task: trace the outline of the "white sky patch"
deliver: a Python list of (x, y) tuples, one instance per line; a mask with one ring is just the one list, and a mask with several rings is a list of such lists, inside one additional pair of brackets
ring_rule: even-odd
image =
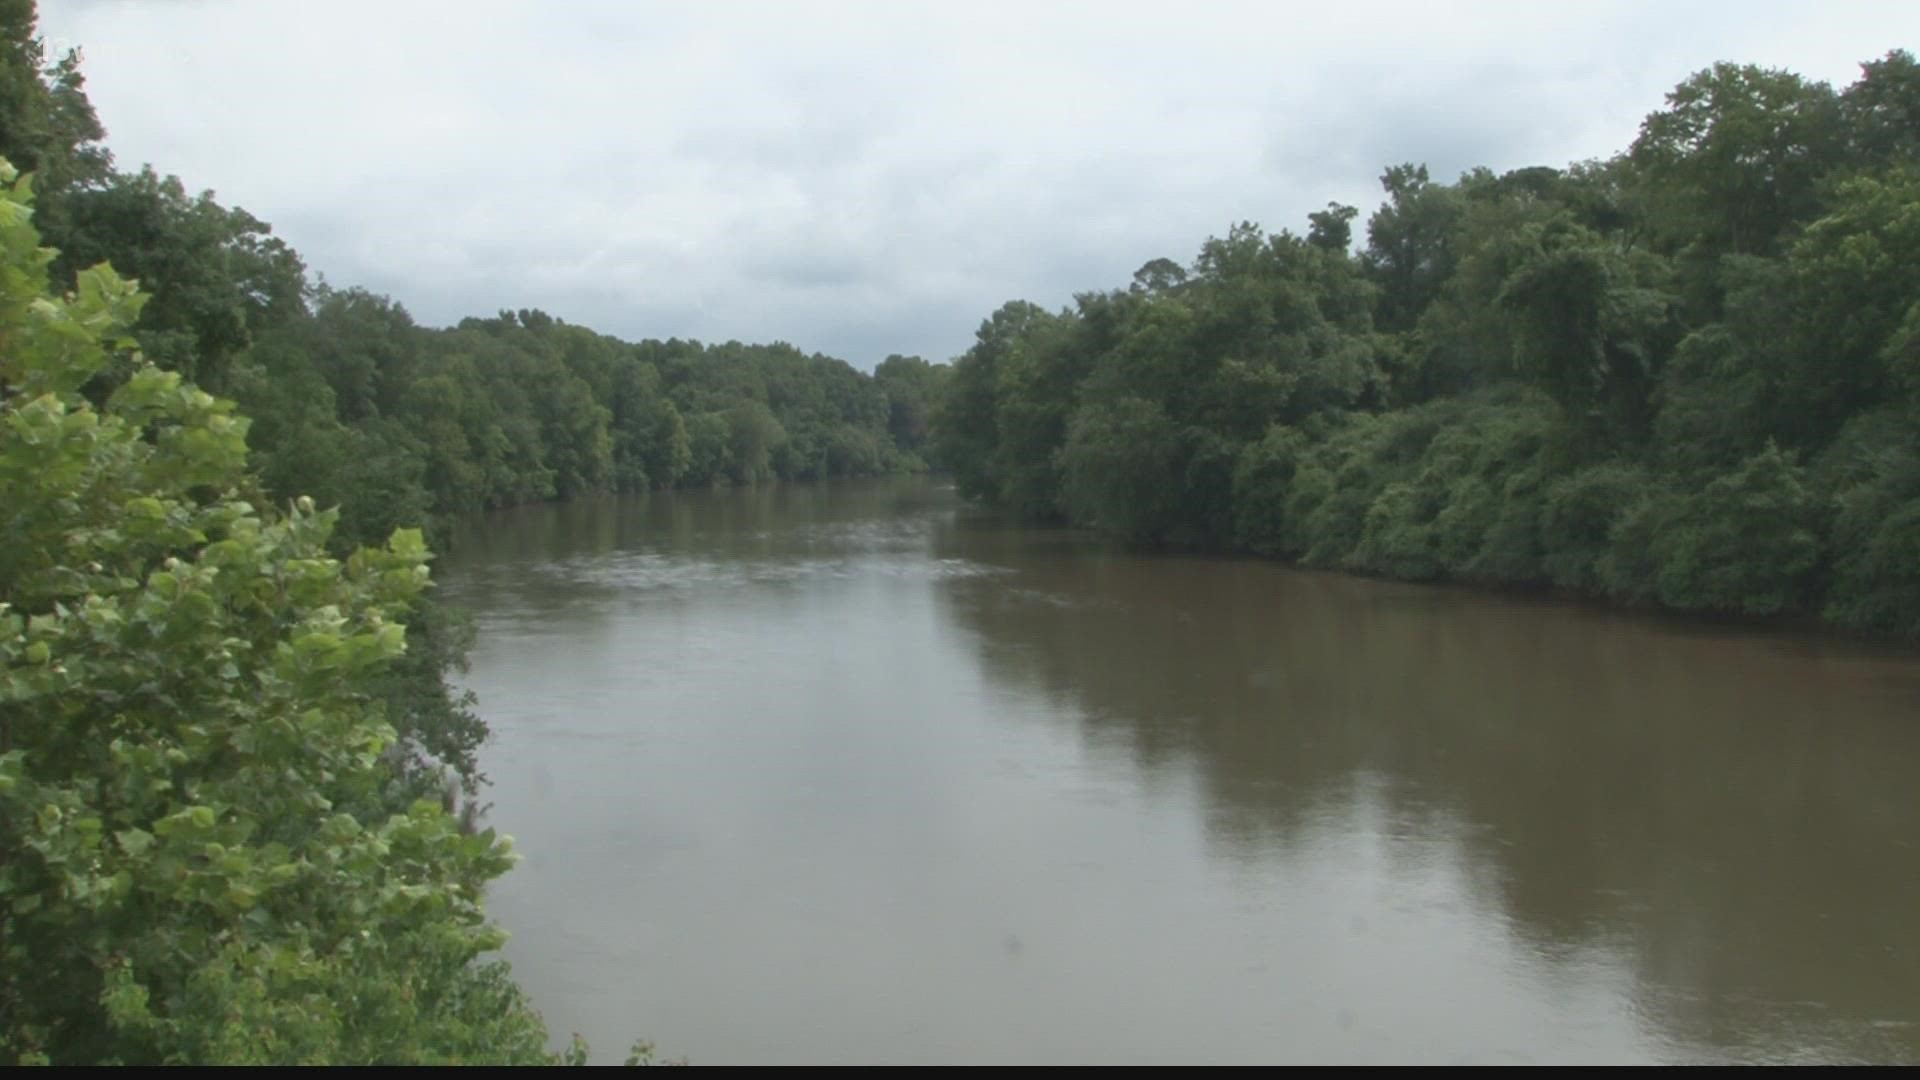
[(1480, 163), (1499, 170), (1608, 156), (1624, 148), (1673, 84), (1717, 60), (1761, 63), (1846, 85), (1861, 62), (1920, 44), (1920, 3), (1338, 3), (1313, 8), (1271, 3), (642, 3), (608, 0), (42, 0), (42, 30), (54, 44), (83, 46), (88, 87), (122, 169), (149, 163), (268, 221), (330, 282), (390, 293), (429, 325), (530, 306), (617, 336), (789, 342), (869, 368), (892, 351), (949, 359), (997, 305), (1015, 297), (1057, 307), (1077, 292), (1123, 286), (1140, 264), (1161, 255), (1185, 263), (1204, 239), (1243, 219), (1302, 232), (1306, 214), (1335, 199), (1372, 210), (1386, 164), (1424, 160), (1442, 180)]

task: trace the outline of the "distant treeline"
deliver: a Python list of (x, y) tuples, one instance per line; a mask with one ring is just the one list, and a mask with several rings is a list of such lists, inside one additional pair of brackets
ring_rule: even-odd
[(1227, 548), (1399, 578), (1549, 587), (1690, 611), (1812, 614), (1850, 630), (1920, 636), (1920, 64), (1904, 50), (1870, 63), (1845, 91), (1781, 71), (1722, 63), (1679, 84), (1623, 154), (1562, 169), (1473, 170), (1449, 185), (1415, 164), (1385, 170), (1385, 204), (1367, 220), (1365, 248), (1352, 251), (1352, 206), (1313, 213), (1305, 236), (1242, 225), (1206, 242), (1190, 266), (1155, 259), (1124, 289), (1084, 294), (1058, 313), (1016, 301), (995, 312), (953, 370), (935, 415), (935, 451), (966, 493), (1032, 520), (1062, 520), (1149, 545)]
[(272, 492), (311, 494), (324, 505), (339, 505), (350, 537), (381, 537), (392, 528), (501, 506), (609, 491), (926, 471), (922, 450), (936, 368), (917, 358), (891, 357), (871, 376), (837, 359), (776, 345), (712, 344), (676, 340), (627, 343), (531, 310), (463, 322), (448, 330), (421, 329), (395, 302), (361, 291), (310, 290), (310, 303), (258, 329), (216, 383), (254, 417), (254, 461)]
[(302, 493), (342, 509), (342, 541), (353, 544), (383, 537), (397, 525), (440, 524), (453, 515), (588, 492), (924, 471), (923, 447), (936, 368), (917, 358), (891, 357), (871, 376), (839, 360), (784, 345), (705, 344), (678, 340), (627, 343), (531, 310), (465, 320), (449, 330), (423, 328), (388, 297), (310, 283), (300, 257), (250, 214), (189, 193), (177, 178), (114, 171), (105, 153), (41, 150), (8, 142), (0, 147), (40, 166), (37, 219), (45, 241), (61, 252), (56, 278), (105, 261), (152, 293), (135, 332), (146, 358), (183, 373), (206, 391), (234, 398), (252, 420), (252, 458), (272, 494), (286, 499)]

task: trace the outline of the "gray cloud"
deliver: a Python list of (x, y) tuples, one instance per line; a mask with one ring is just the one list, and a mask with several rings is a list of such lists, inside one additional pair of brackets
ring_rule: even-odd
[(1493, 4), (1086, 4), (629, 3), (624, 0), (337, 0), (324, 6), (289, 0), (44, 0), (42, 29), (57, 42), (84, 45), (90, 90), (123, 167), (149, 162), (272, 222), (328, 280), (390, 292), (428, 324), (529, 306), (621, 336), (788, 341), (869, 367), (891, 351), (946, 358), (964, 349), (980, 319), (1008, 298), (1063, 304), (1077, 291), (1120, 286), (1148, 258), (1188, 259), (1203, 239), (1242, 219), (1296, 229), (1330, 198), (1372, 208), (1385, 164), (1423, 160), (1443, 179), (1474, 165), (1558, 164), (1617, 152), (1674, 82), (1720, 58), (1771, 64), (1844, 84), (1859, 62), (1920, 39), (1920, 6), (1909, 3)]

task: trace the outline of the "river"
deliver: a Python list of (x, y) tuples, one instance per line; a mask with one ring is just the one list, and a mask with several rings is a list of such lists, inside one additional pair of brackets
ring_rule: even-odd
[(524, 861), (492, 890), (489, 911), (513, 935), (505, 953), (559, 1039), (579, 1030), (601, 1060), (618, 1060), (636, 1036), (698, 1063), (1780, 1062), (1920, 1060), (1920, 659), (1913, 652), (1451, 588), (1384, 583), (1248, 560), (1127, 553), (1070, 531), (1020, 528), (962, 503), (936, 481), (907, 480), (611, 498), (508, 511), (471, 523), (439, 570), (446, 596), (478, 623), (469, 685), (496, 737), (483, 753), (492, 826), (512, 836)]

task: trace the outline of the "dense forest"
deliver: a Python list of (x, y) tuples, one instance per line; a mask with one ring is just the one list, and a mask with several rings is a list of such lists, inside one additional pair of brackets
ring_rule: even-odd
[(1890, 52), (1843, 91), (1781, 71), (1721, 63), (1680, 83), (1621, 155), (1565, 168), (1476, 169), (1447, 184), (1412, 163), (1384, 171), (1385, 198), (1355, 253), (1353, 206), (1312, 213), (1305, 236), (1242, 225), (1204, 243), (1189, 266), (1156, 258), (1124, 288), (1083, 294), (1065, 311), (1012, 302), (993, 314), (955, 366), (935, 417), (936, 451), (963, 491), (1028, 519), (1070, 521), (1140, 544), (1232, 549), (1395, 578), (1543, 587), (1688, 611), (1812, 615), (1852, 631), (1920, 636), (1920, 67), (1908, 52)]
[(449, 783), (475, 795), (485, 728), (448, 678), (464, 663), (467, 631), (432, 599), (428, 553), (460, 514), (593, 493), (949, 469), (961, 491), (1030, 520), (1086, 525), (1139, 545), (1236, 550), (1387, 576), (1549, 587), (1684, 610), (1811, 614), (1852, 631), (1920, 635), (1920, 66), (1904, 51), (1874, 62), (1844, 91), (1778, 71), (1721, 64), (1682, 83), (1615, 159), (1434, 181), (1422, 165), (1392, 166), (1358, 252), (1355, 207), (1330, 205), (1299, 235), (1243, 225), (1205, 243), (1189, 266), (1156, 258), (1126, 288), (1083, 294), (1066, 310), (1008, 303), (951, 366), (891, 356), (872, 372), (785, 345), (618, 340), (531, 310), (425, 328), (389, 297), (320, 283), (266, 223), (155, 170), (117, 168), (73, 55), (46, 55), (32, 0), (0, 0), (0, 607), (0, 1058), (20, 1062), (552, 1062), (545, 1025), (497, 962), (482, 892), (512, 861), (506, 841), (462, 818)]

